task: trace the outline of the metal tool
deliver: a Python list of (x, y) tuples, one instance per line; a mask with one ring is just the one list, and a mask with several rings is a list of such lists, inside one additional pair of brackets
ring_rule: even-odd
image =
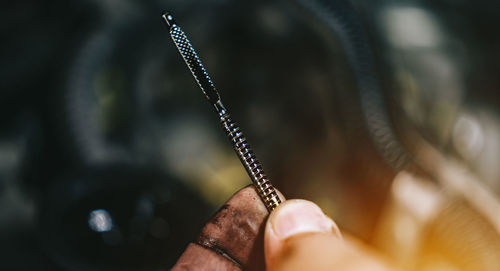
[(201, 61), (191, 44), (186, 35), (176, 23), (172, 15), (167, 12), (162, 15), (169, 28), (170, 34), (172, 39), (199, 86), (209, 102), (213, 105), (220, 119), (224, 131), (230, 140), (235, 151), (250, 177), (267, 209), (270, 212), (279, 205), (281, 201), (275, 189), (264, 172), (261, 165), (240, 129), (232, 120), (228, 112), (222, 103), (218, 92), (208, 74), (203, 66)]

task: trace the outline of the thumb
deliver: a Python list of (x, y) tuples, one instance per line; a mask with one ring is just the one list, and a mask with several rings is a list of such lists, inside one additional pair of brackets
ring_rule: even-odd
[(365, 254), (354, 246), (343, 240), (336, 224), (328, 217), (322, 211), (316, 204), (305, 200), (288, 200), (283, 203), (271, 213), (266, 225), (264, 240), (264, 248), (267, 271), (324, 270), (387, 270), (376, 259)]

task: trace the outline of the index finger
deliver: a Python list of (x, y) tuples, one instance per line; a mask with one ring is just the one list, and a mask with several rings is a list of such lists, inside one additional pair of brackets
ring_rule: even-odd
[(259, 197), (256, 190), (252, 184), (239, 191), (230, 198), (205, 225), (197, 239), (194, 242), (190, 243), (173, 268), (174, 271), (185, 270), (265, 270), (263, 250), (263, 238), (265, 223), (269, 214), (265, 206)]

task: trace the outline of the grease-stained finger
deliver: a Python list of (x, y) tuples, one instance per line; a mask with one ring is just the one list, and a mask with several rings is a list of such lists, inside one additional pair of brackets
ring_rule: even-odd
[(269, 214), (265, 206), (258, 195), (254, 186), (250, 185), (240, 190), (229, 199), (205, 225), (197, 239), (188, 246), (172, 270), (176, 271), (183, 270), (216, 270), (220, 271), (231, 270), (264, 270), (263, 239), (263, 235), (266, 221)]

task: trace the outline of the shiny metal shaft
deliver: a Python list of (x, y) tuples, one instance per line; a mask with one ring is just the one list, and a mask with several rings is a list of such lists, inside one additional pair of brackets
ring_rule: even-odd
[(220, 121), (224, 131), (230, 140), (236, 153), (250, 177), (266, 207), (270, 212), (279, 205), (281, 201), (275, 189), (266, 175), (263, 170), (261, 164), (250, 147), (245, 137), (238, 126), (233, 122), (228, 112), (221, 102), (219, 94), (208, 74), (203, 66), (201, 61), (187, 37), (180, 27), (176, 24), (171, 14), (166, 13), (162, 16), (169, 27), (171, 37), (184, 60), (207, 99), (214, 107), (219, 116)]

